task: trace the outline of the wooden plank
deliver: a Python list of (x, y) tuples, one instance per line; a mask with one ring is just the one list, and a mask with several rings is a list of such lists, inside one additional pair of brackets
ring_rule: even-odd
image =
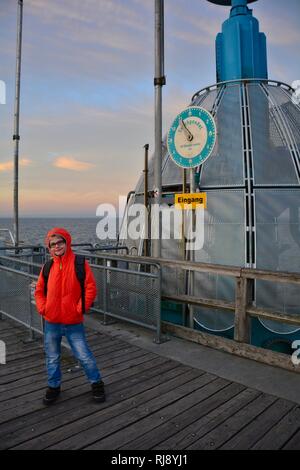
[[(10, 360), (5, 367), (0, 369), (0, 383), (8, 383), (10, 380), (10, 375), (15, 374), (20, 371), (24, 371), (29, 370), (32, 366), (32, 357), (26, 357), (21, 359), (23, 360), (18, 359), (17, 364), (9, 364)], [(122, 350), (119, 348), (120, 344), (124, 347), (128, 347), (128, 343), (115, 341), (114, 343), (116, 347), (113, 352), (109, 344), (104, 343), (104, 347), (107, 344), (107, 349), (106, 347), (101, 350), (101, 347), (98, 355), (98, 348), (96, 348), (95, 355), (97, 357), (109, 353), (111, 357), (116, 357), (122, 354)], [(34, 364), (39, 364), (41, 365), (45, 363), (43, 352), (41, 350), (41, 356), (34, 359)], [(64, 358), (74, 358), (68, 350), (63, 350), (63, 364), (64, 362)], [(71, 360), (74, 362), (74, 359)]]
[(211, 334), (207, 334), (202, 332), (166, 322), (162, 322), (162, 332), (166, 333), (206, 346), (221, 350), (225, 352), (266, 364), (270, 366), (278, 367), (298, 373), (300, 372), (300, 365), (293, 364), (289, 355), (277, 352), (242, 343), (238, 343), (232, 340)]
[(0, 368), (0, 383), (7, 383), (10, 379), (10, 377), (15, 375), (19, 373), (26, 372), (26, 373), (32, 369), (34, 364), (34, 366), (41, 366), (45, 364), (44, 356), (40, 355), (42, 356), (36, 359), (35, 360), (33, 364), (33, 362), (31, 358), (25, 358), (24, 360), (20, 360), (15, 364), (10, 365), (6, 364), (6, 366)]
[(36, 367), (31, 367), (30, 372), (27, 370), (23, 370), (14, 374), (10, 374), (6, 379), (4, 378), (3, 377), (1, 381), (0, 379), (0, 387), (7, 387), (7, 389), (11, 388), (12, 389), (14, 388), (14, 384), (20, 380), (24, 379), (29, 378), (29, 380), (34, 381), (36, 376), (37, 376), (42, 373), (46, 373), (45, 369), (45, 365), (44, 360), (41, 365)]
[[(96, 421), (85, 423), (83, 430), (81, 421), (76, 422), (76, 426), (69, 430), (69, 437), (61, 439), (59, 443), (55, 445), (55, 448), (80, 448), (95, 441), (95, 436), (101, 435), (106, 436), (112, 432), (120, 429), (128, 424), (129, 418), (132, 422), (139, 419), (135, 415), (136, 408), (140, 406), (147, 409), (143, 410), (146, 414), (153, 401), (158, 402), (162, 399), (163, 403), (168, 396), (183, 387), (200, 377), (200, 373), (193, 370), (186, 370), (185, 372), (164, 383), (154, 384), (152, 380), (148, 390), (143, 393), (136, 398), (130, 407), (130, 411), (127, 411), (127, 407), (117, 406), (117, 414), (113, 407), (104, 412), (99, 414)], [(207, 375), (202, 373), (202, 376)]]
[(194, 450), (217, 449), (221, 447), (224, 443), (243, 429), (253, 420), (276, 401), (276, 397), (264, 394), (260, 394), (256, 399), (229, 418), (215, 429), (211, 431), (188, 447), (188, 449)]
[(272, 429), (283, 417), (287, 415), (290, 410), (294, 408), (294, 403), (282, 399), (278, 400), (262, 413), (245, 428), (240, 432), (230, 439), (222, 446), (219, 448), (226, 450), (234, 449), (245, 450), (249, 449), (262, 437), (269, 431), (272, 433)]
[(121, 408), (118, 413), (113, 416), (109, 413), (106, 417), (105, 422), (102, 422), (102, 415), (99, 416), (99, 420), (83, 432), (78, 433), (77, 424), (75, 429), (73, 429), (73, 435), (68, 439), (66, 439), (52, 447), (54, 448), (71, 448), (75, 445), (75, 448), (80, 448), (96, 441), (95, 436), (99, 437), (108, 435), (125, 427), (127, 432), (127, 426), (132, 423), (138, 421), (141, 413), (146, 415), (151, 413), (154, 408), (163, 407), (171, 400), (173, 396), (184, 393), (184, 390), (189, 384), (193, 390), (197, 382), (203, 383), (211, 379), (205, 374), (192, 370), (188, 370), (172, 380), (160, 385), (153, 387), (151, 383), (151, 389), (140, 395), (134, 402), (128, 412), (126, 408)]
[(14, 330), (15, 331), (19, 331), (23, 329), (22, 327), (17, 324), (12, 322), (7, 319), (2, 319), (4, 320), (0, 320), (0, 334), (1, 334), (6, 331)]
[[(137, 408), (127, 417), (128, 421), (122, 427), (121, 420), (119, 429), (116, 429), (114, 433), (109, 433), (108, 437), (98, 435), (97, 438), (92, 445), (85, 447), (86, 449), (95, 450), (106, 449), (127, 448), (125, 444), (129, 443), (145, 432), (157, 427), (163, 422), (173, 417), (190, 408), (194, 405), (204, 400), (217, 391), (224, 388), (229, 382), (219, 378), (208, 381), (206, 379), (206, 373), (205, 375), (193, 381), (193, 383), (185, 384), (181, 387), (180, 394), (173, 395), (172, 393), (168, 393), (168, 402), (162, 403), (158, 400), (143, 406)], [(124, 426), (126, 430), (122, 429)]]
[(214, 429), (222, 423), (228, 418), (251, 402), (260, 395), (260, 392), (251, 389), (247, 389), (242, 391), (237, 395), (202, 418), (198, 419), (190, 425), (172, 436), (165, 436), (165, 439), (160, 444), (153, 447), (158, 450), (170, 449), (179, 450), (186, 449), (199, 439), (210, 431)]
[(0, 337), (0, 340), (4, 341), (6, 345), (7, 346), (17, 345), (16, 346), (23, 344), (27, 344), (28, 337), (29, 336), (24, 334), (20, 335), (21, 334), (12, 336), (6, 338)]
[[(46, 373), (45, 368), (38, 373), (40, 374), (36, 374), (33, 381), (31, 375), (16, 381), (12, 384), (5, 385), (0, 387), (0, 403), (6, 400), (10, 400), (19, 396), (22, 396), (36, 390), (41, 385), (45, 388), (47, 381)], [(132, 347), (133, 351), (126, 351), (126, 358), (128, 362), (132, 359), (135, 359), (141, 355), (141, 352), (136, 350), (137, 349)], [(65, 377), (64, 373), (63, 382), (64, 384), (73, 377), (70, 374)]]
[[(105, 382), (106, 386), (109, 385), (109, 392), (119, 390), (122, 392), (123, 388), (126, 389), (126, 384), (130, 378), (130, 386), (136, 382), (139, 384), (139, 375), (144, 377), (145, 373), (150, 376), (154, 375), (154, 369), (160, 367), (167, 371), (171, 368), (173, 369), (177, 367), (172, 365), (164, 358), (147, 358), (147, 361), (144, 356), (144, 362), (138, 360), (138, 364), (132, 367), (128, 370), (124, 369), (123, 371), (116, 373), (110, 373), (105, 369)], [(48, 418), (53, 418), (53, 409), (44, 407), (40, 399), (37, 408), (33, 410), (30, 409), (30, 406), (25, 409), (26, 416), (23, 414), (15, 416), (8, 422), (0, 425), (1, 435), (6, 433), (9, 426), (17, 426), (17, 422), (23, 428), (25, 423), (31, 425)], [(84, 405), (90, 406), (90, 400), (86, 400), (86, 392), (90, 390), (89, 383), (84, 383), (85, 387), (78, 388), (77, 393), (73, 394), (73, 388), (71, 388), (72, 394), (63, 390), (62, 394), (55, 407), (55, 416), (61, 413), (65, 413), (75, 407), (79, 409)], [(83, 389), (85, 393), (81, 393)]]
[(25, 330), (20, 331), (12, 329), (11, 330), (7, 330), (4, 332), (0, 334), (0, 339), (5, 341), (11, 339), (15, 338), (15, 337), (19, 338), (20, 337), (24, 337), (28, 336), (28, 332), (24, 331)]
[(35, 449), (51, 448), (56, 449), (142, 449), (155, 448), (159, 449), (244, 448), (263, 448), (270, 442), (274, 443), (274, 448), (300, 448), (300, 416), (299, 407), (290, 402), (255, 391), (188, 367), (131, 345), (115, 337), (113, 341), (88, 330), (91, 346), (104, 377), (107, 391), (107, 401), (100, 405), (92, 402), (89, 385), (82, 371), (66, 375), (66, 369), (70, 366), (71, 356), (67, 354), (64, 369), (63, 392), (55, 407), (44, 407), (41, 401), (45, 388), (44, 354), (32, 369), (32, 357), (22, 357), (29, 353), (34, 354), (37, 346), (33, 344), (25, 345), (12, 339), (12, 354), (15, 359), (10, 366), (4, 366), (3, 373), (9, 371), (8, 375), (0, 377), (0, 382), (6, 380), (0, 387), (0, 448)]
[(300, 273), (278, 272), (269, 271), (256, 269), (242, 268), (241, 271), (241, 276), (250, 279), (254, 279), (270, 281), (276, 282), (291, 283), (300, 284)]
[[(12, 397), (9, 391), (4, 394), (3, 399), (0, 403), (0, 423), (3, 416), (2, 411), (7, 411), (12, 408), (22, 406), (22, 401), (24, 407), (26, 403), (36, 399), (36, 392), (38, 392), (45, 389), (46, 385), (46, 375), (45, 380), (41, 381), (36, 381), (32, 384), (26, 387), (23, 387), (23, 395), (19, 394), (18, 393), (16, 397)], [(63, 382), (63, 386), (64, 390), (68, 390), (71, 387), (75, 387), (86, 380), (85, 376), (80, 368), (76, 374), (65, 374)], [(123, 354), (122, 358), (123, 362), (123, 369), (130, 367), (131, 364), (136, 364), (137, 360), (136, 354), (133, 359), (126, 360), (126, 356)], [(115, 362), (108, 357), (107, 361), (102, 363), (102, 374), (105, 369), (105, 366), (108, 367), (110, 372), (114, 371), (111, 365)], [(137, 356), (147, 356), (147, 352), (140, 350)], [(119, 358), (118, 363), (118, 371), (122, 366), (122, 362)]]
[[(123, 395), (124, 401), (118, 399), (116, 404), (109, 406), (109, 400), (99, 408), (94, 406), (95, 412), (86, 418), (77, 420), (71, 419), (69, 424), (60, 427), (48, 433), (26, 442), (22, 445), (14, 447), (16, 449), (39, 449), (50, 448), (54, 443), (56, 447), (63, 445), (63, 448), (74, 448), (73, 442), (75, 439), (77, 447), (80, 443), (77, 438), (79, 435), (81, 440), (89, 442), (91, 439), (95, 439), (94, 431), (90, 434), (90, 430), (95, 428), (95, 426), (99, 426), (104, 429), (115, 421), (119, 420), (124, 414), (122, 410), (126, 410), (128, 406), (132, 409), (136, 401), (145, 401), (145, 397), (160, 396), (162, 391), (174, 388), (178, 383), (182, 383), (186, 380), (188, 376), (195, 377), (195, 371), (188, 371), (175, 376), (170, 380), (164, 381), (164, 374), (156, 375), (155, 379), (151, 378), (146, 385), (146, 390), (133, 399), (126, 399), (127, 392)], [(153, 380), (158, 381), (159, 385), (152, 387)], [(64, 441), (61, 445), (60, 441)]]
[[(6, 344), (6, 355), (7, 363), (9, 363), (14, 357), (18, 356), (22, 359), (25, 357), (27, 357), (26, 354), (31, 352), (34, 353), (43, 350), (43, 344), (39, 341), (33, 340), (35, 341), (27, 341), (11, 344)], [(23, 352), (23, 356), (21, 355)]]
[(206, 416), (211, 412), (226, 402), (231, 398), (241, 392), (244, 388), (241, 384), (232, 383), (227, 385), (219, 391), (211, 395), (206, 399), (179, 414), (172, 415), (169, 419), (164, 419), (162, 424), (160, 421), (158, 426), (149, 430), (148, 423), (138, 437), (130, 442), (128, 442), (123, 446), (120, 449), (132, 450), (151, 449), (156, 446), (168, 436), (169, 437), (173, 436), (186, 427)]
[(297, 432), (300, 426), (300, 410), (299, 406), (296, 406), (268, 432), (252, 447), (255, 450), (272, 450), (281, 449), (285, 446), (292, 449), (295, 448), (299, 451), (299, 440), (297, 443)]
[[(13, 403), (7, 405), (0, 414), (0, 423), (4, 423), (18, 417), (23, 416), (39, 409), (44, 409), (44, 406), (42, 402), (45, 386), (34, 392), (32, 392), (23, 399), (23, 405), (20, 399), (11, 400)], [(69, 399), (73, 397), (76, 397), (85, 393), (89, 390), (89, 385), (85, 377), (82, 372), (79, 376), (71, 374), (71, 377), (69, 381), (64, 381), (63, 386), (63, 393), (60, 399), (60, 401)], [(116, 374), (113, 370), (113, 377), (120, 379), (125, 376), (129, 376), (134, 373), (134, 365), (130, 369), (130, 361), (128, 367), (128, 363), (124, 362), (123, 367), (123, 371)], [(133, 359), (134, 364), (141, 362), (147, 362), (155, 357), (154, 354), (149, 353), (146, 355), (145, 354), (139, 359)], [(102, 369), (103, 376), (105, 383), (110, 383), (110, 376), (106, 377), (105, 373), (105, 369)]]
[(122, 378), (114, 376), (111, 376), (109, 381), (106, 380), (107, 388), (109, 395), (109, 399), (106, 403), (96, 407), (87, 399), (86, 395), (78, 396), (74, 399), (64, 400), (59, 400), (55, 407), (55, 414), (53, 414), (53, 409), (44, 407), (40, 410), (37, 410), (23, 417), (16, 418), (0, 426), (0, 444), (2, 439), (9, 439), (11, 446), (28, 440), (28, 436), (32, 438), (73, 422), (80, 418), (87, 417), (96, 411), (100, 411), (115, 404), (119, 404), (123, 401), (128, 401), (128, 406), (134, 406), (135, 401), (129, 399), (151, 388), (155, 385), (165, 382), (188, 371), (187, 367), (177, 365), (161, 357), (152, 360), (151, 367), (146, 362), (135, 367), (131, 375)]
[(219, 308), (227, 310), (234, 311), (235, 309), (235, 304), (231, 302), (215, 300), (216, 299), (205, 299), (192, 296), (184, 295), (163, 295), (161, 300), (167, 300), (174, 301), (180, 303), (184, 303), (201, 306), (206, 306), (210, 308)]
[(300, 325), (300, 307), (299, 310), (299, 314), (295, 314), (291, 315), (278, 312), (274, 311), (270, 311), (252, 306), (247, 308), (247, 314), (252, 316), (253, 317), (261, 318), (274, 321), (277, 321), (281, 323), (285, 323), (295, 325)]

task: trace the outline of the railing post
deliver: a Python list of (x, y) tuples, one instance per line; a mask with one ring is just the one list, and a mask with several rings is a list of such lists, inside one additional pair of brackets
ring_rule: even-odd
[(33, 341), (35, 340), (35, 336), (34, 331), (32, 328), (32, 300), (34, 289), (32, 285), (32, 280), (29, 276), (28, 281), (29, 279), (28, 288), (29, 286), (28, 291), (29, 311), (29, 321), (28, 323), (30, 332), (29, 333), (29, 341)]
[(157, 276), (156, 281), (157, 279), (158, 285), (157, 308), (157, 321), (156, 336), (154, 340), (155, 343), (159, 344), (162, 342), (161, 333), (161, 296), (162, 298), (161, 291), (161, 282), (162, 284), (161, 275), (161, 268), (160, 266), (156, 266)]
[(251, 294), (252, 290), (253, 280), (248, 279), (243, 277), (237, 277), (236, 280), (236, 303), (235, 316), (234, 337), (235, 341), (246, 343), (250, 343), (251, 334), (250, 321), (250, 317), (248, 316), (246, 311), (251, 299)]
[(105, 325), (107, 324), (106, 320), (107, 304), (107, 260), (104, 260), (104, 292), (103, 307), (104, 313), (103, 320), (103, 324)]

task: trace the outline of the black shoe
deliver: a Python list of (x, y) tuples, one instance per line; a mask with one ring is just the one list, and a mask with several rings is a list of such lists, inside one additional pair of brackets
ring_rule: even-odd
[(104, 384), (102, 380), (100, 382), (94, 383), (91, 384), (92, 389), (92, 393), (94, 401), (99, 402), (104, 402), (105, 400), (105, 395)]
[(48, 387), (48, 389), (46, 391), (45, 398), (44, 396), (43, 402), (45, 405), (49, 405), (55, 402), (60, 394), (60, 387), (52, 388), (53, 387)]

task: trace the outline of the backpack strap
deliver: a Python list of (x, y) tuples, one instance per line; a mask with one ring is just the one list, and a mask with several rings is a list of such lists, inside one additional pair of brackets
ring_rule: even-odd
[(47, 287), (50, 270), (52, 266), (53, 262), (53, 259), (50, 259), (44, 264), (42, 272), (43, 273), (44, 283), (44, 295), (47, 296)]
[(82, 313), (85, 314), (85, 279), (86, 275), (85, 268), (85, 257), (81, 255), (75, 255), (75, 269), (76, 275), (81, 287), (82, 310)]

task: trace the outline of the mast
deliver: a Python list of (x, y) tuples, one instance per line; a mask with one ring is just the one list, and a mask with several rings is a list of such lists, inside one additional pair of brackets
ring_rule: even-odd
[(14, 234), (15, 246), (19, 245), (19, 174), (19, 143), (20, 139), (19, 130), (20, 101), (20, 92), (21, 70), (22, 35), (23, 9), (23, 0), (18, 0), (17, 30), (17, 43), (16, 66), (15, 100), (14, 117), (14, 132), (13, 139), (15, 143), (14, 154)]
[(162, 195), (162, 87), (166, 82), (164, 74), (164, 0), (155, 0), (155, 76), (154, 80), (155, 94), (155, 146), (154, 169), (154, 203), (158, 206), (155, 211), (156, 217), (155, 223), (157, 226), (157, 233), (158, 237), (152, 240), (152, 257), (161, 257), (161, 235), (162, 231), (161, 222), (161, 213), (159, 209), (161, 205)]

